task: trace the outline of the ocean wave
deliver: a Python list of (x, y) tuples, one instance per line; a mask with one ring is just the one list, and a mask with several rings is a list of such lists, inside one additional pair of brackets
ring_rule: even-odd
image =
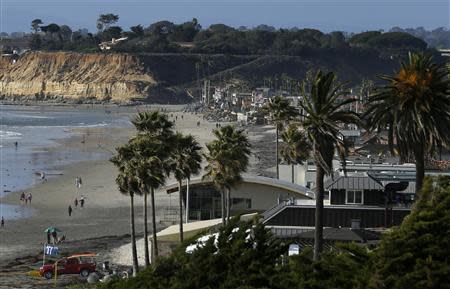
[(85, 125), (81, 124), (67, 125), (52, 125), (40, 126), (36, 125), (30, 126), (20, 126), (23, 128), (64, 128), (69, 128), (67, 129), (74, 128), (80, 128), (99, 127), (103, 127), (108, 126), (108, 123), (98, 123), (100, 124), (95, 124)]
[(23, 114), (9, 113), (8, 112), (4, 115), (7, 117), (14, 117), (23, 118), (40, 119), (54, 119), (54, 117), (47, 116), (31, 115), (27, 114)]
[(17, 132), (7, 131), (0, 130), (0, 139), (4, 139), (2, 140), (9, 139), (20, 139), (22, 136), (22, 134)]

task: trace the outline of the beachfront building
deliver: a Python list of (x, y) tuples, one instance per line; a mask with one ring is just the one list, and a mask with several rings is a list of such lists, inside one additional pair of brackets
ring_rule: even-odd
[[(311, 200), (315, 196), (306, 187), (284, 181), (264, 177), (254, 176), (245, 176), (241, 182), (231, 189), (231, 215), (245, 214), (257, 212), (262, 213), (275, 205), (286, 200)], [(221, 195), (211, 182), (199, 178), (190, 180), (188, 193), (186, 183), (183, 184), (182, 190), (184, 209), (187, 203), (187, 214), (190, 220), (205, 220), (221, 218)], [(164, 189), (169, 195), (178, 191), (178, 184), (174, 183), (165, 187)]]
[[(385, 228), (395, 225), (399, 225), (410, 212), (414, 197), (414, 175), (406, 174), (360, 173), (346, 175), (337, 175), (325, 182), (326, 195), (324, 203), (324, 227), (335, 228), (349, 228), (357, 226), (359, 228)], [(263, 223), (279, 236), (288, 236), (314, 229), (315, 221), (315, 201), (295, 200), (289, 200), (280, 203), (269, 210), (263, 213)]]

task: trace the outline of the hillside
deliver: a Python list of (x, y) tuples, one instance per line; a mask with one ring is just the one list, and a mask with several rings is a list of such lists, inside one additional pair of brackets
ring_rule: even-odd
[(306, 57), (294, 56), (244, 56), (185, 54), (110, 54), (96, 53), (84, 54), (72, 52), (31, 52), (24, 55), (14, 63), (8, 58), (0, 58), (0, 99), (23, 101), (48, 100), (65, 102), (106, 101), (126, 103), (138, 100), (153, 103), (185, 103), (191, 100), (186, 91), (197, 88), (197, 81), (206, 77), (215, 82), (231, 79), (247, 82), (253, 86), (260, 85), (264, 78), (284, 74), (297, 79), (302, 79), (308, 69), (335, 70), (342, 80), (357, 84), (364, 78), (374, 79), (377, 74), (391, 72), (396, 62), (381, 59), (373, 55), (339, 55), (323, 53)]

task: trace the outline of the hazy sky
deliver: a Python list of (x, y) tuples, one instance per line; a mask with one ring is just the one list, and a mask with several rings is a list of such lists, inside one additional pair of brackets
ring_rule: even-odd
[(97, 17), (102, 13), (112, 13), (119, 14), (120, 18), (119, 25), (125, 28), (138, 24), (147, 26), (151, 23), (161, 20), (168, 20), (178, 23), (190, 20), (195, 16), (204, 28), (215, 23), (222, 23), (234, 26), (255, 26), (259, 24), (266, 24), (278, 27), (304, 27), (315, 28), (325, 31), (342, 30), (355, 32), (374, 29), (388, 29), (394, 26), (407, 27), (414, 27), (423, 26), (428, 29), (442, 26), (449, 27), (449, 0), (334, 0), (227, 0), (164, 0), (158, 1), (144, 0), (0, 0), (0, 31), (30, 31), (30, 21), (39, 17), (47, 24), (51, 23), (66, 24), (75, 29), (84, 28), (94, 31)]

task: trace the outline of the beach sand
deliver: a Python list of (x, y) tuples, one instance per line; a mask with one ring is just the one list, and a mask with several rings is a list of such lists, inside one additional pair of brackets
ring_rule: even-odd
[[(67, 238), (67, 242), (60, 245), (61, 252), (67, 254), (89, 251), (107, 254), (111, 249), (129, 242), (129, 197), (121, 194), (118, 190), (115, 181), (118, 170), (106, 159), (75, 163), (61, 169), (62, 175), (45, 181), (26, 191), (32, 193), (33, 197), (31, 207), (36, 211), (31, 218), (16, 220), (6, 220), (5, 228), (0, 229), (0, 276), (0, 288), (25, 288), (30, 282), (29, 277), (21, 279), (14, 276), (39, 267), (43, 245), (46, 241), (44, 229), (51, 225), (61, 229)], [(120, 128), (97, 127), (77, 129), (75, 136), (60, 141), (60, 146), (48, 148), (50, 150), (64, 150), (107, 151), (113, 155), (114, 148), (126, 142), (130, 136), (135, 133), (133, 129)], [(194, 135), (202, 146), (213, 139), (212, 132), (216, 125), (203, 120), (201, 115), (181, 112), (181, 106), (167, 106), (176, 121), (176, 130)], [(177, 196), (158, 191), (156, 195), (157, 210), (168, 207), (169, 203), (176, 204)], [(138, 196), (135, 200), (136, 227), (138, 234), (142, 234), (143, 221), (142, 214), (142, 198)], [(19, 196), (21, 192), (12, 192), (0, 200), (4, 203), (20, 205)], [(87, 199), (84, 208), (74, 207), (74, 199), (82, 195)], [(260, 171), (263, 167), (253, 155), (251, 172)], [(157, 211), (159, 227), (166, 225), (163, 211)], [(76, 190), (75, 181), (76, 176), (81, 176), (83, 184), (80, 190)], [(249, 132), (251, 139), (260, 141), (255, 133)], [(68, 205), (74, 209), (72, 215), (68, 216)], [(138, 109), (129, 108), (130, 115)], [(174, 179), (169, 179), (166, 183), (172, 183)], [(49, 284), (43, 282), (42, 289)], [(147, 108), (139, 108), (140, 112)], [(16, 283), (20, 279), (24, 283)], [(9, 279), (4, 276), (13, 276)], [(197, 126), (199, 120), (201, 125)]]

